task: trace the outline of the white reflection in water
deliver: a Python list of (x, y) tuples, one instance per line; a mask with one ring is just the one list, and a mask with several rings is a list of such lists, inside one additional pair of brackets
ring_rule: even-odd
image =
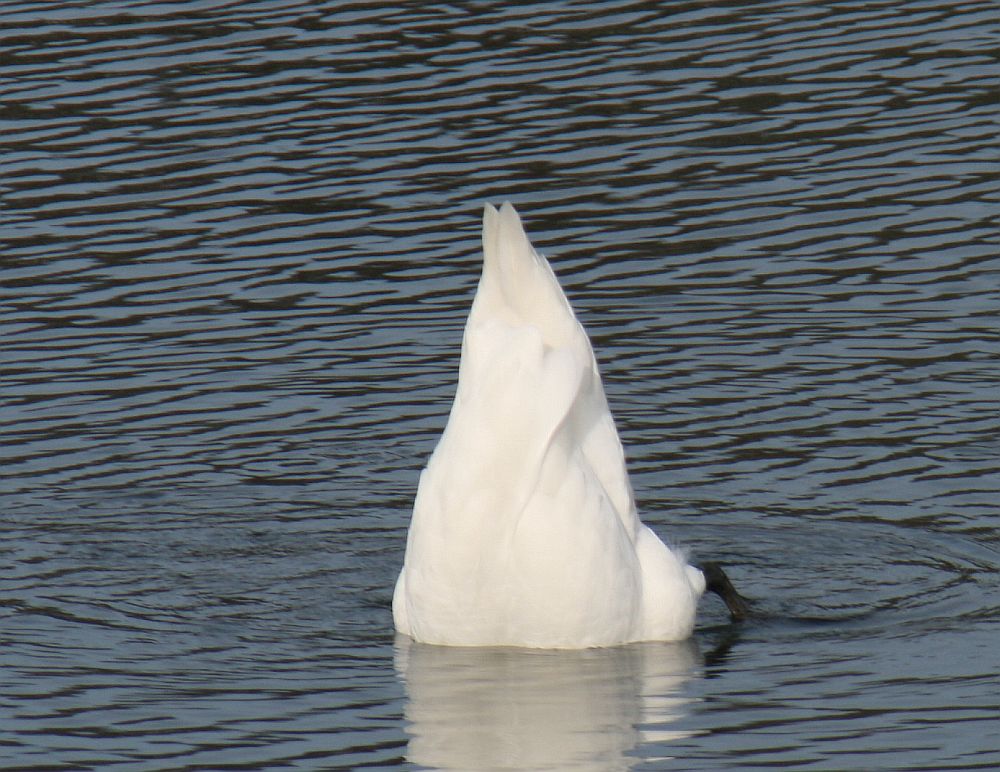
[(700, 670), (700, 658), (696, 642), (652, 643), (581, 651), (443, 647), (416, 643), (403, 636), (396, 637), (395, 666), (405, 685), (408, 744), (407, 758), (411, 763), (441, 769), (460, 770), (543, 769), (578, 770), (625, 770), (641, 759), (632, 752), (643, 741), (668, 742), (691, 734), (669, 726), (687, 714), (691, 700), (684, 687)]

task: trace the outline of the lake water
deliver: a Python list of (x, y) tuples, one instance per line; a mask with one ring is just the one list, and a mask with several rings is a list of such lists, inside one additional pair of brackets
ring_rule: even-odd
[[(453, 770), (988, 769), (1000, 767), (1000, 9), (995, 2), (554, 3), (176, 2), (14, 2), (0, 8), (0, 427), (0, 767), (19, 770), (372, 769), (422, 767)], [(757, 599), (763, 618), (733, 627), (717, 599), (706, 599), (692, 641), (577, 652), (440, 649), (394, 640), (389, 605), (419, 471), (444, 425), (456, 379), (461, 331), (478, 274), (481, 206), (510, 198), (537, 244), (551, 259), (594, 342), (645, 522), (701, 559), (721, 560), (742, 592)]]

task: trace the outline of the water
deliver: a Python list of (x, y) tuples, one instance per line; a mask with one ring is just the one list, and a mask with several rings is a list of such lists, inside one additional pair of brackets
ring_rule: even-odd
[[(1000, 567), (1000, 166), (997, 2), (657, 3), (416, 4), (203, 1), (187, 3), (7, 2), (0, 11), (0, 338), (3, 442), (0, 448), (0, 765), (14, 769), (444, 768), (449, 769), (983, 769), (999, 767)], [(550, 256), (595, 343), (644, 518), (659, 533), (726, 564), (739, 589), (758, 599), (765, 618), (734, 629), (716, 599), (706, 599), (694, 640), (576, 653), (441, 650), (394, 640), (388, 607), (419, 469), (443, 427), (454, 385), (462, 325), (477, 277), (481, 204), (514, 200), (538, 246)]]

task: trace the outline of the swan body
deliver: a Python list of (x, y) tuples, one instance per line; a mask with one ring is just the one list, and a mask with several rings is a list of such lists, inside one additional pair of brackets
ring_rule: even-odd
[(484, 268), (464, 333), (457, 391), (445, 431), (420, 477), (404, 558), (392, 601), (397, 631), (425, 643), (465, 646), (494, 645), (551, 648), (581, 648), (650, 640), (682, 640), (692, 633), (697, 603), (707, 586), (704, 574), (667, 546), (639, 520), (621, 446), (587, 334), (577, 320), (547, 260), (532, 248), (514, 208), (507, 202), (498, 210), (487, 204), (483, 224)]

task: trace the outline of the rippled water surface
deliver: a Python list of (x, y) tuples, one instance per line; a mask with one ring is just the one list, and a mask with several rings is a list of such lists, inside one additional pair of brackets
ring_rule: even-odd
[[(0, 426), (0, 766), (17, 770), (439, 767), (443, 769), (990, 769), (1000, 766), (1000, 409), (1000, 9), (996, 2), (553, 3), (15, 2), (0, 7)], [(388, 607), (419, 471), (444, 424), (454, 388), (461, 330), (478, 274), (478, 226), (484, 200), (516, 203), (537, 245), (550, 256), (593, 339), (627, 452), (642, 516), (663, 536), (725, 563), (741, 591), (758, 599), (764, 618), (735, 629), (709, 598), (693, 641), (578, 652), (437, 649), (394, 640)]]

